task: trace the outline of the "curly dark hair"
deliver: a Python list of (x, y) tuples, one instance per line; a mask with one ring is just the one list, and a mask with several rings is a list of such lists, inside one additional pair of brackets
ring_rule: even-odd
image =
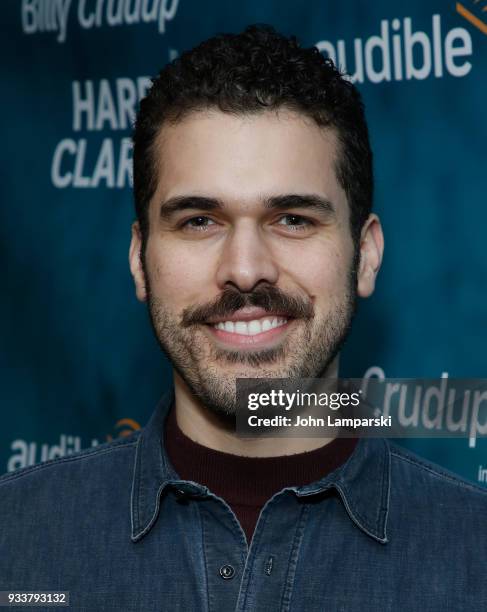
[(358, 91), (316, 47), (301, 48), (295, 36), (288, 38), (275, 31), (271, 26), (261, 24), (248, 26), (241, 34), (219, 34), (205, 41), (193, 49), (184, 53), (166, 66), (152, 82), (152, 86), (147, 96), (141, 101), (133, 135), (134, 191), (136, 213), (141, 229), (144, 253), (148, 232), (148, 205), (157, 187), (157, 174), (154, 157), (154, 143), (163, 123), (177, 123), (189, 112), (211, 108), (216, 108), (226, 113), (239, 114), (255, 113), (280, 108), (296, 111), (311, 118), (320, 126), (333, 128), (337, 134), (339, 146), (336, 163), (337, 178), (347, 196), (350, 208), (351, 233), (357, 249), (362, 227), (372, 208), (373, 188), (372, 156), (362, 100)]

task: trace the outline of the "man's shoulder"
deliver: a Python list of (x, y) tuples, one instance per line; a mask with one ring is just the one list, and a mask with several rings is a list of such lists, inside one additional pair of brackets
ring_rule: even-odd
[(391, 458), (391, 486), (400, 489), (415, 499), (422, 498), (431, 500), (432, 496), (440, 500), (449, 500), (449, 506), (455, 501), (465, 509), (464, 504), (467, 498), (473, 509), (482, 508), (487, 511), (487, 489), (467, 480), (443, 467), (395, 443), (388, 441)]
[(117, 470), (132, 469), (136, 446), (141, 430), (137, 430), (128, 436), (108, 442), (61, 457), (53, 459), (31, 466), (24, 467), (0, 476), (0, 496), (5, 496), (10, 492), (41, 487), (43, 483), (61, 486), (71, 489), (78, 487), (82, 480), (85, 484), (90, 481), (95, 483), (107, 478), (116, 478)]

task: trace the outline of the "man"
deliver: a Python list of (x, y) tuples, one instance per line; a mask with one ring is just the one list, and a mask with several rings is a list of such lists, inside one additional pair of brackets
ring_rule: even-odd
[(372, 158), (360, 95), (315, 48), (306, 49), (266, 27), (252, 26), (240, 34), (214, 37), (163, 69), (141, 106), (134, 135), (134, 180), (137, 220), (133, 225), (129, 259), (138, 299), (147, 303), (156, 338), (174, 366), (174, 392), (162, 400), (147, 427), (129, 437), (9, 475), (0, 480), (0, 589), (67, 591), (74, 610), (348, 611), (487, 610), (487, 590), (485, 580), (487, 494), (482, 490), (382, 439), (242, 438), (236, 434), (236, 378), (322, 378), (338, 376), (338, 354), (348, 332), (357, 298), (370, 296), (382, 260), (383, 238), (379, 218), (372, 212)]

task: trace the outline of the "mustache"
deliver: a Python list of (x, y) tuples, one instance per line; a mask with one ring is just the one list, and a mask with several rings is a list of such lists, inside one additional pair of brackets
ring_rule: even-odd
[(310, 319), (314, 316), (314, 309), (311, 300), (304, 299), (299, 296), (289, 296), (276, 287), (268, 285), (263, 285), (252, 292), (242, 292), (237, 289), (229, 288), (224, 289), (220, 296), (211, 303), (204, 305), (185, 308), (181, 317), (181, 325), (185, 327), (206, 322), (209, 318), (231, 316), (238, 310), (250, 306), (260, 307), (267, 312), (284, 312), (291, 318)]

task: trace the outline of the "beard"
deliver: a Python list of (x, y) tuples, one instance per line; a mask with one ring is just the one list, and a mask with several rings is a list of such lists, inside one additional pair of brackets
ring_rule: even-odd
[[(339, 352), (349, 333), (357, 302), (357, 267), (355, 259), (345, 281), (345, 291), (331, 300), (327, 314), (317, 316), (312, 301), (300, 295), (290, 295), (269, 284), (258, 285), (253, 292), (244, 293), (235, 288), (225, 289), (216, 300), (210, 303), (186, 308), (179, 316), (169, 310), (163, 301), (152, 293), (147, 272), (146, 277), (149, 315), (154, 332), (160, 346), (194, 397), (226, 426), (235, 426), (237, 410), (236, 378), (320, 378), (326, 371)], [(253, 350), (223, 349), (213, 343), (203, 326), (208, 319), (216, 317), (222, 319), (247, 306), (261, 307), (267, 312), (286, 312), (288, 317), (296, 320), (279, 346)]]

